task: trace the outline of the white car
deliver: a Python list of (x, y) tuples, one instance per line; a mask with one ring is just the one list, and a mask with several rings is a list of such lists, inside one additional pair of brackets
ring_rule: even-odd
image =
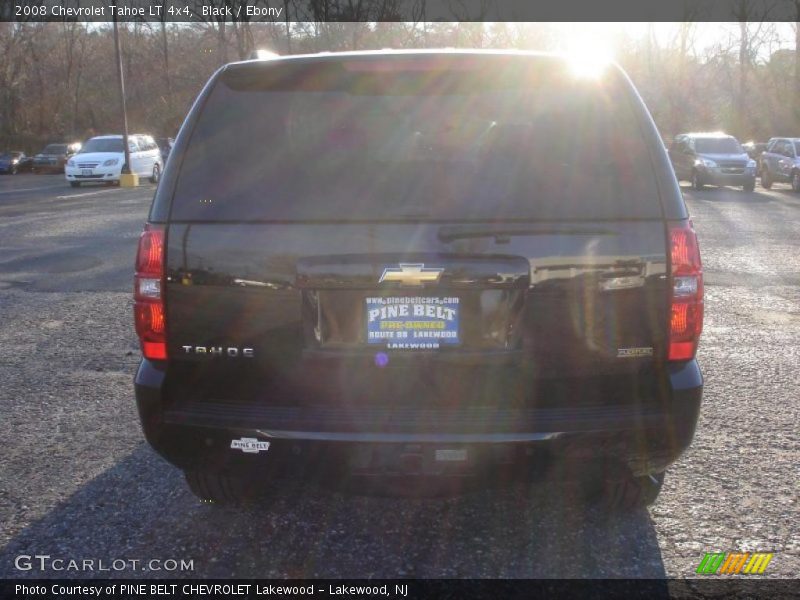
[[(79, 187), (82, 182), (95, 182), (118, 183), (125, 159), (122, 134), (92, 137), (82, 147), (79, 153), (70, 158), (66, 163), (65, 172), (66, 178), (72, 187)], [(153, 137), (147, 135), (135, 134), (128, 136), (131, 167), (130, 171), (142, 177), (148, 177), (152, 183), (157, 183), (163, 167), (161, 153)]]

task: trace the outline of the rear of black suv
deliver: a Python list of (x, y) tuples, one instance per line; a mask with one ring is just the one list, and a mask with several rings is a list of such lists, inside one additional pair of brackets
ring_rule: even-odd
[(478, 52), (380, 52), (291, 57), (226, 65), (209, 80), (179, 133), (141, 238), (136, 270), (136, 324), (144, 356), (134, 382), (145, 437), (162, 456), (186, 472), (189, 485), (202, 499), (238, 500), (269, 478), (272, 465), (339, 461), (351, 471), (376, 475), (461, 475), (540, 453), (586, 464), (598, 461), (620, 465), (625, 475), (614, 480), (614, 496), (627, 505), (653, 501), (667, 468), (691, 443), (699, 413), (703, 380), (694, 354), (702, 326), (702, 272), (696, 238), (662, 142), (641, 99), (621, 69), (610, 66), (597, 78), (578, 77), (563, 58), (545, 55)]

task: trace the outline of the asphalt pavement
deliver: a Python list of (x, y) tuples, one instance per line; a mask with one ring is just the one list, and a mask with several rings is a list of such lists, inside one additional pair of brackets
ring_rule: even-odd
[[(132, 275), (135, 246), (155, 188), (149, 185), (134, 189), (95, 187), (70, 188), (61, 176), (0, 176), (0, 464), (0, 577), (175, 576), (212, 577), (692, 577), (705, 552), (766, 551), (775, 553), (766, 574), (773, 577), (796, 577), (800, 567), (798, 492), (800, 488), (800, 197), (785, 186), (748, 193), (733, 189), (684, 190), (700, 240), (706, 280), (706, 325), (699, 352), (706, 383), (701, 421), (692, 447), (669, 471), (659, 500), (653, 507), (613, 518), (569, 502), (568, 490), (548, 483), (516, 483), (436, 498), (371, 496), (314, 485), (280, 487), (262, 504), (241, 509), (203, 505), (188, 491), (179, 472), (158, 457), (143, 440), (134, 405), (132, 379), (140, 355), (132, 323)], [(49, 555), (47, 569), (27, 568), (26, 555)], [(68, 560), (93, 560), (92, 569), (70, 569)], [(171, 570), (170, 560), (192, 562), (183, 570)]]

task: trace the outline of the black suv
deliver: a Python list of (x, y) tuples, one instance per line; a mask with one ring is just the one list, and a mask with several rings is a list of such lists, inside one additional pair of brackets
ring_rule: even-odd
[(191, 489), (203, 499), (222, 502), (246, 499), (284, 468), (341, 468), (344, 477), (396, 477), (435, 482), (489, 472), (504, 464), (571, 465), (594, 474), (586, 488), (627, 507), (653, 502), (667, 468), (691, 444), (700, 408), (703, 381), (695, 355), (703, 317), (702, 271), (696, 238), (681, 193), (652, 119), (627, 76), (614, 65), (595, 78), (578, 76), (564, 58), (540, 54), (442, 51), (323, 54), (228, 64), (211, 77), (183, 125), (153, 203), (136, 260), (135, 321), (144, 356), (134, 382), (144, 434), (157, 452), (184, 471)]
[(718, 133), (696, 133), (680, 134), (675, 137), (669, 151), (670, 158), (678, 179), (691, 181), (694, 190), (702, 190), (706, 185), (731, 186), (741, 186), (744, 191), (752, 192), (755, 187), (757, 164), (733, 136)]

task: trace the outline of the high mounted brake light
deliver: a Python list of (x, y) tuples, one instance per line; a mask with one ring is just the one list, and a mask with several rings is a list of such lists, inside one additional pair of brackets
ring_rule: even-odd
[(703, 285), (702, 266), (697, 238), (690, 220), (669, 223), (670, 260), (671, 268), (671, 296), (669, 346), (668, 357), (670, 361), (683, 361), (692, 359), (695, 355), (703, 324)]
[(163, 294), (164, 272), (164, 250), (165, 234), (163, 226), (146, 224), (139, 241), (136, 263), (134, 298), (135, 302), (134, 308), (136, 329), (141, 345), (143, 356), (148, 359), (163, 360), (167, 359), (166, 340), (166, 324)]
[(470, 57), (454, 55), (424, 56), (412, 56), (384, 59), (352, 60), (343, 63), (344, 70), (355, 72), (421, 72), (432, 71), (436, 72), (455, 71), (467, 71), (474, 70), (482, 64), (480, 60)]

